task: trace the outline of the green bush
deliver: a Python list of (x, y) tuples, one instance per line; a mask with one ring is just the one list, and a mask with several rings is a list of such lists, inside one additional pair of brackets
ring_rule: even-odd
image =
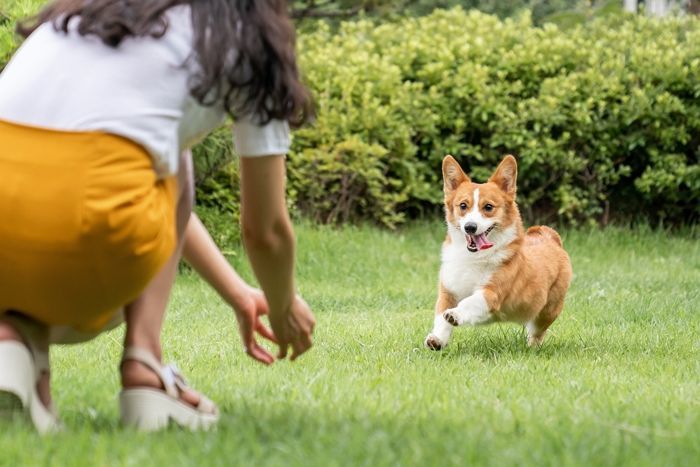
[[(303, 69), (317, 97), (320, 113), (316, 125), (297, 132), (291, 156), (290, 186), (299, 188), (300, 209), (310, 215), (326, 212), (337, 197), (331, 192), (345, 173), (364, 173), (372, 167), (374, 188), (368, 191), (367, 177), (356, 177), (357, 186), (345, 186), (345, 191), (365, 193), (342, 220), (369, 219), (391, 226), (402, 219), (401, 213), (416, 213), (441, 203), (440, 162), (445, 153), (454, 154), (477, 180), (484, 180), (506, 152), (517, 155), (520, 163), (519, 201), (528, 219), (574, 223), (646, 216), (671, 222), (688, 222), (698, 219), (700, 191), (698, 149), (700, 122), (700, 50), (695, 45), (700, 37), (700, 24), (693, 18), (676, 18), (659, 21), (640, 16), (617, 16), (595, 20), (565, 32), (554, 26), (533, 27), (528, 16), (502, 21), (492, 16), (456, 9), (378, 26), (368, 21), (345, 23), (337, 33), (323, 27), (301, 38)], [(326, 190), (327, 196), (319, 196), (303, 197), (308, 186)], [(366, 159), (357, 156), (357, 148), (364, 146)]]
[(18, 13), (19, 7), (13, 4), (11, 9), (7, 5), (0, 6), (0, 70), (1, 72), (17, 45), (16, 38), (14, 34), (14, 28), (16, 19), (20, 17)]
[(239, 242), (240, 238), (240, 231), (238, 227), (240, 220), (240, 211), (239, 180), (238, 165), (232, 156), (233, 148), (230, 129), (223, 127), (208, 136), (204, 141), (193, 148), (193, 157), (195, 169), (196, 202), (195, 210), (203, 222), (209, 229), (217, 244), (225, 250), (232, 251)]
[(294, 0), (290, 2), (293, 17), (300, 19), (307, 18), (302, 23), (305, 28), (309, 20), (313, 21), (319, 18), (333, 22), (339, 18), (346, 19), (361, 15), (372, 18), (385, 19), (409, 15), (414, 16), (428, 15), (437, 9), (447, 9), (455, 7), (461, 7), (466, 10), (471, 9), (477, 9), (485, 13), (497, 15), (502, 18), (516, 16), (524, 11), (531, 11), (534, 22), (538, 24), (548, 21), (553, 14), (564, 14), (578, 18), (592, 10), (602, 8), (608, 3), (616, 3), (618, 9), (622, 9), (622, 0), (463, 0), (406, 0), (399, 2), (388, 0), (329, 0), (322, 2), (315, 0)]
[[(476, 180), (484, 180), (506, 152), (517, 155), (520, 167), (519, 202), (528, 221), (578, 223), (640, 218), (675, 223), (697, 221), (700, 213), (700, 169), (698, 163), (700, 112), (700, 26), (695, 18), (672, 18), (661, 21), (640, 16), (614, 16), (595, 19), (565, 31), (551, 25), (535, 28), (527, 15), (505, 20), (474, 11), (455, 9), (380, 25), (368, 20), (344, 23), (336, 30), (319, 23), (316, 30), (300, 35), (299, 51), (305, 76), (316, 97), (319, 115), (315, 125), (296, 132), (288, 161), (288, 195), (294, 211), (323, 222), (350, 222), (368, 220), (391, 227), (427, 211), (433, 215), (441, 204), (440, 161), (446, 153), (454, 154)], [(237, 165), (232, 160), (229, 132), (222, 129), (196, 148), (198, 196), (202, 211), (224, 210), (233, 223), (238, 219)], [(0, 57), (8, 57), (9, 21), (0, 22)], [(223, 241), (236, 242), (236, 232)]]

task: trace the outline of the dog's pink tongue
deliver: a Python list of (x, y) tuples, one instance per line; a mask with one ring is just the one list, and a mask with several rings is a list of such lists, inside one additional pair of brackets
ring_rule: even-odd
[(488, 241), (485, 234), (484, 235), (483, 233), (473, 237), (476, 243), (478, 250), (483, 250), (491, 248), (494, 244)]

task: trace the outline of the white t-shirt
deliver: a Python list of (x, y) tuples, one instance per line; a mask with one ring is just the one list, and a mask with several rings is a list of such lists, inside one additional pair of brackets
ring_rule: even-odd
[[(0, 119), (26, 125), (69, 131), (100, 131), (120, 135), (139, 143), (151, 154), (156, 172), (162, 177), (177, 173), (180, 151), (190, 147), (223, 122), (225, 115), (222, 106), (204, 107), (190, 96), (188, 82), (190, 71), (183, 66), (193, 52), (193, 32), (189, 5), (170, 8), (166, 13), (169, 26), (164, 37), (127, 38), (116, 48), (107, 47), (97, 36), (80, 36), (75, 30), (77, 19), (72, 20), (68, 34), (56, 31), (51, 23), (44, 23), (25, 41), (0, 75)], [(263, 126), (257, 125), (252, 118), (238, 118), (234, 126), (233, 133), (236, 152), (242, 156), (255, 156), (287, 153), (290, 145), (289, 127), (286, 121), (274, 120)]]

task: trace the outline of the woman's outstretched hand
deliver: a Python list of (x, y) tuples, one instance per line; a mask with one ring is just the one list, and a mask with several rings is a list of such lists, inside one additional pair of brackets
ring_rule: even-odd
[(267, 315), (269, 310), (267, 302), (264, 295), (260, 290), (251, 287), (247, 298), (233, 308), (238, 322), (241, 339), (246, 353), (252, 358), (264, 364), (268, 365), (272, 364), (275, 360), (274, 356), (258, 343), (256, 334), (274, 343), (278, 342), (273, 332), (261, 320), (262, 316)]
[(301, 297), (296, 296), (286, 316), (276, 317), (270, 317), (270, 321), (274, 334), (277, 338), (279, 349), (278, 359), (282, 359), (286, 358), (289, 346), (293, 348), (290, 358), (293, 361), (309, 349), (312, 345), (312, 335), (316, 322), (309, 306)]

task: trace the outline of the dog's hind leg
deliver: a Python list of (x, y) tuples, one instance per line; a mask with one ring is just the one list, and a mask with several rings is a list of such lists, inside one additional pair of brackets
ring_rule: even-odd
[(560, 273), (556, 281), (551, 288), (547, 298), (547, 302), (541, 311), (533, 320), (526, 324), (526, 328), (528, 333), (528, 346), (541, 345), (543, 341), (545, 334), (550, 325), (555, 321), (560, 314), (564, 306), (565, 297), (571, 280), (571, 268), (567, 261), (564, 268)]
[(550, 325), (554, 322), (561, 312), (564, 305), (563, 299), (558, 301), (555, 303), (548, 303), (538, 315), (530, 322), (526, 323), (526, 328), (528, 336), (528, 346), (541, 345), (544, 339), (546, 332)]

